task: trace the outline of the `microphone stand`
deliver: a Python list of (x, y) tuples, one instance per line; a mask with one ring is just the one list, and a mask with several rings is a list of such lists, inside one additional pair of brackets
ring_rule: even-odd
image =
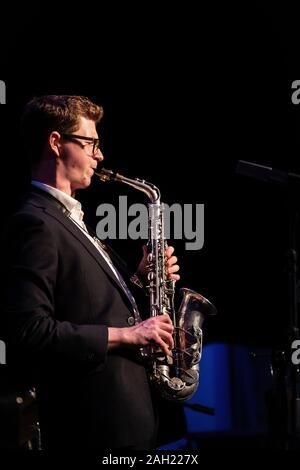
[[(271, 427), (275, 422), (275, 426), (271, 431), (280, 444), (284, 449), (294, 449), (300, 446), (300, 364), (293, 363), (291, 359), (293, 350), (292, 347), (293, 342), (300, 339), (299, 326), (298, 300), (297, 295), (297, 245), (296, 238), (298, 215), (298, 211), (296, 203), (297, 196), (296, 191), (300, 192), (300, 175), (293, 173), (289, 173), (250, 162), (239, 160), (236, 169), (236, 173), (246, 176), (268, 183), (278, 184), (285, 187), (287, 191), (289, 207), (289, 219), (288, 223), (289, 243), (287, 254), (288, 266), (289, 310), (289, 316), (288, 331), (286, 340), (285, 351), (274, 351), (272, 355), (272, 365), (274, 372), (275, 384), (273, 409), (271, 413)], [(280, 416), (280, 410), (287, 416)]]
[(297, 293), (297, 244), (296, 239), (298, 215), (298, 210), (295, 201), (296, 197), (295, 193), (295, 189), (292, 184), (288, 189), (289, 203), (289, 247), (287, 255), (288, 263), (289, 306), (289, 319), (288, 342), (289, 353), (287, 357), (289, 368), (288, 384), (289, 384), (287, 396), (288, 404), (288, 434), (289, 438), (288, 443), (289, 448), (295, 448), (300, 442), (300, 365), (292, 362), (291, 358), (293, 352), (292, 345), (294, 341), (300, 339), (299, 328), (298, 302)]

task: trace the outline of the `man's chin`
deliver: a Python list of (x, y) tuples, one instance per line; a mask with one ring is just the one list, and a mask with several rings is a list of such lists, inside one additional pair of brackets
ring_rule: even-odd
[(79, 183), (73, 186), (73, 191), (84, 189), (90, 186), (91, 182), (91, 177), (89, 176), (85, 176)]

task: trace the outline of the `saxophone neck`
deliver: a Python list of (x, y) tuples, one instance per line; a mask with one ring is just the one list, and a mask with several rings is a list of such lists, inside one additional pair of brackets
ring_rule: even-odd
[(115, 181), (123, 183), (132, 187), (146, 194), (152, 204), (160, 205), (160, 192), (158, 188), (153, 184), (137, 178), (133, 179), (124, 176), (120, 174), (104, 168), (94, 173), (99, 177), (101, 181), (106, 182)]

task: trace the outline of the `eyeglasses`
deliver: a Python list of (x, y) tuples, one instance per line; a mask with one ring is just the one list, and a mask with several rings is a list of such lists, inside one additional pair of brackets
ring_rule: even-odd
[(84, 145), (81, 146), (84, 147), (88, 145), (92, 145), (91, 157), (92, 156), (94, 156), (99, 149), (100, 141), (98, 138), (88, 137), (75, 134), (60, 133), (66, 139), (71, 141), (82, 140), (89, 141)]

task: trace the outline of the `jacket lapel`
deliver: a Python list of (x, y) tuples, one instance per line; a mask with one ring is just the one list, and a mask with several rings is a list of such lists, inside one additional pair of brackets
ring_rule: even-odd
[[(68, 216), (68, 211), (60, 202), (50, 195), (42, 190), (38, 191), (34, 188), (30, 195), (29, 203), (44, 210), (47, 214), (54, 218), (65, 227), (68, 232), (78, 240), (81, 244), (97, 262), (101, 268), (109, 277), (115, 285), (121, 292), (131, 307), (133, 307), (119, 282), (107, 263), (97, 249), (84, 233), (76, 225)], [(46, 194), (41, 194), (41, 192)]]

